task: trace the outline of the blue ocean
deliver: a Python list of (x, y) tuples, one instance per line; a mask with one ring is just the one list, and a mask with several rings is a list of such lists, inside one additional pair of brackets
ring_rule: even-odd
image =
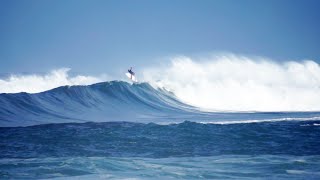
[(121, 81), (110, 81), (84, 86), (62, 86), (51, 90), (38, 93), (0, 93), (0, 179), (320, 179), (320, 112), (303, 112), (213, 111), (202, 109), (186, 103), (177, 98), (174, 92), (161, 88), (157, 88), (147, 83), (129, 83)]

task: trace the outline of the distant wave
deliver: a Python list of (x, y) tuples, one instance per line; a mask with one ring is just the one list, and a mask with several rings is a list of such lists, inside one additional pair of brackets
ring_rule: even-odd
[(200, 58), (194, 58), (183, 56), (172, 58), (169, 65), (146, 68), (143, 72), (143, 79), (157, 87), (164, 87), (174, 92), (176, 96), (184, 102), (199, 107), (206, 109), (220, 111), (268, 111), (272, 112), (277, 111), (320, 111), (320, 68), (319, 64), (311, 60), (307, 60), (299, 62), (289, 61), (279, 63), (266, 58), (254, 57), (248, 57), (230, 54), (223, 54), (210, 57)]
[(9, 75), (7, 76), (9, 77), (0, 79), (0, 93), (17, 93), (21, 92), (36, 93), (46, 91), (58, 87), (68, 85), (89, 85), (94, 83), (101, 82), (108, 79), (107, 75), (103, 75), (103, 77), (98, 77), (81, 75), (71, 76), (68, 73), (70, 69), (68, 68), (60, 68), (52, 71), (46, 74), (29, 74), (19, 75), (15, 74)]

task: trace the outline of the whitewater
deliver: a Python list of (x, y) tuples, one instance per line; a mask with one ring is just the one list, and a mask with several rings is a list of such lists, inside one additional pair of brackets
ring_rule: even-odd
[(178, 56), (171, 58), (169, 63), (141, 68), (137, 75), (140, 83), (132, 83), (123, 77), (115, 78), (104, 74), (99, 76), (77, 75), (70, 75), (68, 68), (57, 69), (45, 74), (9, 75), (0, 79), (0, 179), (130, 179), (279, 179), (320, 179), (320, 173), (320, 103), (320, 66), (313, 60), (275, 62), (267, 58), (242, 56), (231, 54), (224, 54), (205, 57), (194, 57)]

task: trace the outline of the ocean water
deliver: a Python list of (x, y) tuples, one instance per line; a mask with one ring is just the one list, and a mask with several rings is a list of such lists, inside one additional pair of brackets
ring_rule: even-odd
[(85, 86), (65, 86), (39, 93), (32, 94), (26, 93), (0, 94), (0, 179), (320, 179), (320, 112), (256, 112), (208, 111), (183, 103), (171, 92), (164, 89), (157, 89), (147, 83), (131, 84), (119, 81), (111, 81)]

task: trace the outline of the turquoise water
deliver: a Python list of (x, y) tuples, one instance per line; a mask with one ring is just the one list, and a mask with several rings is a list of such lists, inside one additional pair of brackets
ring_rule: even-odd
[(161, 158), (157, 159), (153, 158), (139, 158), (135, 157), (127, 158), (105, 157), (42, 158), (20, 159), (1, 160), (1, 178), (13, 178), (32, 179), (36, 178), (43, 179), (47, 178), (68, 179), (78, 178), (85, 179), (127, 179), (131, 178), (138, 179), (255, 179), (259, 178), (266, 179), (319, 179), (320, 175), (319, 171), (320, 169), (320, 156), (297, 156), (275, 155), (223, 155), (219, 156), (199, 157), (183, 157)]

